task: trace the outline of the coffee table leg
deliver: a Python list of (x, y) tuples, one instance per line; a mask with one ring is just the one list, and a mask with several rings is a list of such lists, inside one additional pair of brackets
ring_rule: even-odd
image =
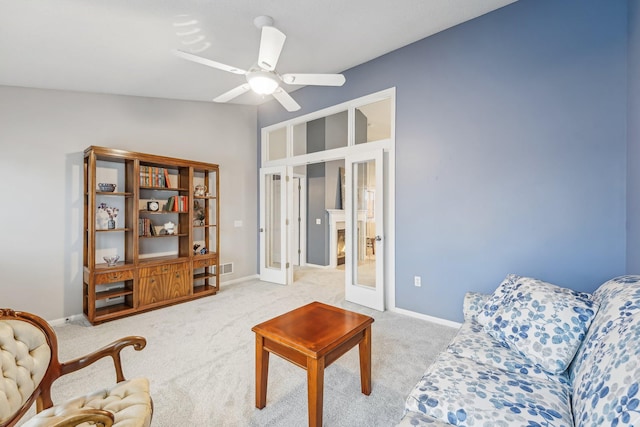
[(267, 385), (269, 361), (269, 352), (264, 349), (264, 338), (256, 333), (256, 407), (260, 409), (264, 408), (266, 405)]
[(308, 399), (309, 427), (322, 427), (323, 411), (323, 401), (324, 371), (325, 363), (324, 358), (316, 359), (308, 358), (307, 363), (308, 391)]
[(359, 344), (360, 371), (361, 381), (361, 389), (363, 394), (370, 395), (371, 391), (371, 328), (367, 327), (364, 331), (364, 338)]

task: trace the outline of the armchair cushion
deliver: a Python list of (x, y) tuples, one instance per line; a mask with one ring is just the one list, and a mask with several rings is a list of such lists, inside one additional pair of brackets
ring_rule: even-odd
[(51, 357), (51, 350), (44, 334), (40, 329), (30, 323), (14, 320), (1, 320), (0, 325), (0, 365), (2, 369), (2, 377), (0, 377), (0, 425), (8, 419), (23, 406), (40, 384), (48, 368)]
[(148, 427), (150, 424), (152, 411), (148, 380), (144, 378), (137, 378), (118, 383), (109, 389), (94, 392), (84, 396), (73, 399), (47, 409), (41, 412), (24, 424), (24, 427), (46, 427), (58, 422), (70, 413), (85, 408), (101, 409), (106, 410), (114, 414), (114, 427)]

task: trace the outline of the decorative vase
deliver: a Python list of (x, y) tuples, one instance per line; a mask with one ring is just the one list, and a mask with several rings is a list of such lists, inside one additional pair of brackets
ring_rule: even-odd
[(115, 229), (116, 227), (116, 223), (114, 219), (109, 219), (107, 223), (107, 228), (110, 229)]
[(103, 258), (106, 262), (108, 266), (115, 266), (120, 257), (118, 256), (120, 255), (115, 255), (113, 256), (104, 256)]
[(102, 209), (98, 209), (96, 216), (96, 228), (99, 230), (103, 230), (108, 228), (108, 224), (109, 218), (108, 214), (103, 210)]

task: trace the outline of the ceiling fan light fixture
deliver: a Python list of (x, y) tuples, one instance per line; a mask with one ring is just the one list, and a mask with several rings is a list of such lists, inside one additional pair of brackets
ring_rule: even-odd
[(253, 91), (259, 94), (264, 95), (270, 95), (279, 87), (279, 83), (276, 78), (274, 74), (266, 71), (259, 70), (257, 71), (252, 71), (247, 74), (247, 79), (248, 83)]
[[(287, 111), (291, 112), (300, 110), (300, 105), (281, 87), (281, 83), (303, 86), (309, 85), (316, 86), (342, 86), (345, 82), (345, 77), (341, 74), (322, 74), (298, 73), (280, 74), (275, 70), (286, 39), (286, 35), (273, 26), (273, 18), (266, 16), (259, 16), (253, 21), (257, 28), (261, 29), (260, 46), (258, 53), (258, 59), (248, 71), (222, 63), (178, 49), (173, 51), (175, 55), (184, 59), (220, 70), (245, 76), (246, 82), (214, 98), (213, 102), (227, 102), (251, 90), (260, 95), (272, 95)], [(191, 34), (188, 29), (183, 35)], [(190, 25), (197, 21), (192, 21)]]

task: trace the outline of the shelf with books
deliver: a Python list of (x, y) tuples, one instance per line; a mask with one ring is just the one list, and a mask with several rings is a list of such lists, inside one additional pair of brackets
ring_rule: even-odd
[(180, 213), (189, 212), (190, 205), (189, 204), (189, 195), (177, 195), (175, 196), (170, 196), (164, 205), (164, 211), (169, 212), (176, 212)]
[(139, 176), (139, 184), (140, 188), (171, 188), (171, 180), (169, 170), (168, 168), (149, 165), (145, 165), (141, 164), (139, 168), (140, 171)]

